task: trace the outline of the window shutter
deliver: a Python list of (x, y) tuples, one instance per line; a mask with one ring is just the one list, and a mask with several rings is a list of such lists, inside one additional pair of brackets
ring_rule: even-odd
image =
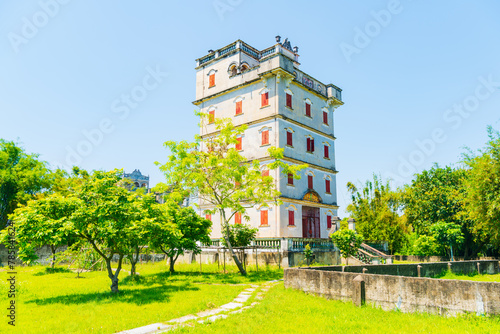
[(325, 158), (329, 158), (329, 148), (326, 144), (324, 147), (324, 156)]
[(306, 103), (306, 116), (311, 117), (311, 105), (308, 103)]
[(308, 136), (307, 141), (307, 152), (311, 152), (311, 140)]
[(289, 220), (288, 225), (293, 225), (291, 226), (295, 225), (294, 222), (294, 212), (293, 210), (289, 210), (288, 212), (288, 216)]
[(331, 218), (332, 218), (329, 214), (327, 217), (327, 228), (330, 229), (332, 225), (331, 222)]
[(287, 183), (290, 185), (293, 185), (293, 175), (290, 173), (288, 173), (288, 179)]
[(269, 176), (269, 170), (266, 169), (262, 171), (262, 177), (266, 177)]
[(237, 139), (236, 150), (241, 151), (242, 149), (242, 137), (237, 137)]
[(328, 179), (326, 179), (325, 182), (326, 193), (330, 193), (331, 192), (330, 189), (330, 180)]
[(241, 213), (237, 212), (236, 214), (235, 212), (235, 224), (241, 224)]
[(308, 175), (308, 187), (309, 189), (313, 189), (313, 177), (312, 175)]
[(291, 132), (287, 132), (287, 145), (292, 146), (293, 146), (293, 133)]
[(292, 95), (287, 93), (286, 94), (286, 106), (290, 108), (292, 108)]
[(268, 212), (267, 210), (263, 210), (259, 213), (261, 213), (261, 225), (268, 225)]
[(267, 130), (262, 132), (262, 145), (266, 145), (269, 144), (269, 131)]
[(215, 119), (215, 110), (211, 110), (213, 111), (209, 111), (209, 124), (214, 123)]
[(267, 106), (269, 104), (268, 99), (268, 92), (261, 94), (261, 104), (262, 108), (263, 106)]
[(211, 87), (215, 86), (215, 74), (211, 74), (209, 77), (209, 87)]
[(212, 221), (211, 216), (211, 214), (206, 214), (206, 217), (205, 217), (207, 220)]
[(323, 122), (324, 124), (328, 124), (328, 116), (327, 112), (323, 111)]
[(242, 101), (238, 101), (237, 103), (236, 101), (236, 115), (242, 114)]
[(311, 152), (314, 152), (315, 148), (314, 147), (314, 139), (311, 139)]

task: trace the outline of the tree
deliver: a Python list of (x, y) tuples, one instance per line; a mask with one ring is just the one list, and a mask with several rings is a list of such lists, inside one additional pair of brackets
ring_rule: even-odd
[[(18, 248), (18, 258), (25, 263), (30, 264), (34, 263), (38, 258), (35, 251), (45, 245), (49, 246), (52, 255), (51, 262), (51, 266), (53, 269), (56, 261), (56, 252), (58, 248), (70, 244), (74, 239), (74, 234), (69, 230), (64, 228), (70, 215), (76, 210), (79, 203), (70, 198), (65, 198), (57, 194), (53, 194), (44, 198), (29, 201), (26, 206), (16, 209), (11, 218), (15, 223), (16, 234), (15, 237)], [(1, 235), (4, 242), (6, 236), (5, 232)]]
[[(213, 214), (219, 214), (222, 227), (226, 232), (225, 240), (234, 261), (238, 267), (241, 274), (245, 275), (246, 271), (237, 257), (228, 239), (229, 221), (238, 212), (247, 219), (246, 209), (256, 206), (267, 207), (271, 204), (279, 204), (279, 192), (275, 187), (272, 177), (268, 176), (262, 176), (259, 161), (250, 162), (236, 150), (237, 136), (245, 132), (246, 126), (234, 127), (230, 119), (215, 119), (214, 123), (218, 134), (210, 137), (197, 136), (195, 142), (191, 143), (184, 141), (178, 142), (169, 141), (164, 144), (172, 153), (165, 164), (160, 165), (160, 169), (165, 175), (168, 185), (181, 192), (184, 196), (197, 194), (200, 204), (205, 205), (210, 205), (213, 209), (207, 211)], [(274, 162), (267, 165), (268, 170), (279, 168), (285, 175), (289, 173), (298, 178), (296, 172), (306, 165), (288, 165), (280, 160), (283, 156), (283, 149), (271, 148), (267, 151)], [(208, 118), (208, 114), (201, 114), (201, 125), (205, 124)]]
[(351, 203), (347, 206), (347, 210), (356, 221), (356, 230), (365, 240), (382, 241), (387, 241), (391, 252), (395, 252), (400, 250), (404, 246), (408, 229), (404, 217), (400, 216), (399, 211), (401, 207), (401, 191), (391, 191), (389, 181), (384, 183), (380, 177), (374, 174), (373, 181), (366, 181), (361, 191), (353, 183), (348, 182), (347, 187), (351, 194)]
[(330, 235), (333, 243), (338, 247), (340, 251), (342, 256), (346, 259), (346, 263), (348, 263), (348, 257), (353, 256), (356, 254), (360, 246), (363, 242), (363, 237), (352, 230), (346, 229), (341, 229)]
[(496, 131), (490, 126), (488, 129), (489, 140), (484, 148), (476, 153), (470, 151), (466, 154), (464, 154), (463, 161), (468, 168), (467, 176), (464, 180), (464, 185), (466, 190), (464, 193), (464, 209), (466, 216), (476, 222), (473, 228), (473, 232), (476, 238), (483, 240), (488, 240), (497, 247), (500, 247), (500, 140), (500, 133)]
[(180, 207), (175, 201), (170, 201), (164, 204), (157, 204), (156, 210), (157, 214), (155, 219), (150, 220), (145, 228), (151, 248), (162, 251), (169, 258), (170, 268), (170, 272), (174, 273), (174, 266), (177, 259), (181, 255), (186, 251), (191, 251), (195, 254), (199, 254), (202, 250), (196, 242), (209, 243), (210, 241), (209, 235), (212, 222), (199, 216), (192, 207)]
[(454, 261), (453, 252), (453, 246), (457, 247), (458, 246), (463, 243), (464, 239), (463, 234), (459, 225), (452, 223), (448, 223), (441, 221), (432, 226), (430, 230), (438, 244), (445, 248), (450, 250), (450, 257), (451, 261)]
[(411, 185), (406, 187), (404, 199), (404, 211), (409, 225), (411, 225), (419, 236), (425, 235), (430, 236), (434, 235), (431, 231), (432, 227), (439, 222), (443, 222), (458, 225), (464, 238), (461, 251), (465, 258), (473, 257), (481, 250), (485, 243), (484, 239), (475, 238), (473, 232), (475, 221), (463, 213), (464, 209), (463, 197), (467, 194), (468, 190), (464, 185), (464, 180), (466, 179), (468, 171), (462, 168), (452, 168), (448, 166), (443, 168), (436, 164), (430, 170), (426, 170), (416, 175)]
[(29, 199), (34, 199), (35, 195), (49, 188), (51, 183), (51, 175), (46, 162), (38, 160), (38, 154), (27, 154), (23, 149), (13, 142), (0, 139), (0, 229), (4, 228), (8, 222), (8, 216), (20, 205), (27, 203)]
[[(121, 178), (121, 171), (115, 170), (108, 172), (96, 171), (91, 175), (80, 174), (82, 181), (72, 197), (78, 204), (77, 208), (72, 214), (65, 226), (67, 230), (71, 231), (78, 237), (86, 240), (105, 261), (108, 275), (111, 281), (111, 291), (114, 293), (118, 292), (118, 277), (122, 267), (123, 257), (130, 253), (130, 248), (138, 232), (133, 228), (135, 223), (139, 220), (140, 211), (136, 195), (117, 185)], [(114, 255), (118, 256), (117, 268), (113, 271), (111, 262)]]
[[(245, 247), (250, 246), (251, 242), (255, 240), (258, 229), (256, 228), (252, 228), (246, 224), (231, 224), (228, 230), (223, 230), (224, 238), (221, 243), (225, 246), (227, 246), (226, 241), (226, 237), (229, 241), (233, 247)], [(226, 236), (229, 230), (229, 237)]]

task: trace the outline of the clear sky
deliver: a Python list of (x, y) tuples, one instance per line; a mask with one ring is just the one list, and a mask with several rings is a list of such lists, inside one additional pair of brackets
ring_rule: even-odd
[[(87, 170), (123, 168), (128, 172), (138, 169), (151, 176), (151, 185), (164, 179), (153, 162), (166, 160), (168, 153), (162, 144), (167, 140), (191, 140), (198, 131), (193, 102), (195, 98), (195, 59), (206, 55), (208, 49), (217, 49), (240, 39), (261, 50), (275, 44), (275, 35), (279, 34), (299, 47), (301, 69), (326, 84), (333, 83), (342, 88), (345, 105), (335, 110), (335, 122), (338, 201), (342, 218), (349, 199), (345, 184), (349, 181), (364, 182), (375, 172), (394, 179), (397, 186), (410, 181), (412, 173), (430, 168), (435, 161), (443, 166), (458, 162), (465, 146), (475, 149), (482, 147), (487, 140), (486, 125), (500, 129), (500, 1), (409, 1), (276, 1), (244, 0), (188, 1), (60, 0), (0, 1), (0, 138), (18, 141), (29, 152), (35, 152), (55, 167), (76, 163)], [(138, 100), (128, 102), (122, 98), (135, 92)]]

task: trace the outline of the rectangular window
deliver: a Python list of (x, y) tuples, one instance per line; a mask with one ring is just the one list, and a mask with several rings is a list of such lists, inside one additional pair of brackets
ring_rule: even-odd
[(215, 86), (215, 74), (211, 74), (209, 77), (209, 87), (211, 87)]
[(269, 176), (269, 170), (266, 169), (262, 171), (262, 177), (266, 177)]
[(327, 228), (330, 229), (332, 225), (332, 217), (328, 215), (327, 218)]
[(329, 158), (329, 148), (326, 144), (324, 147), (324, 156), (325, 158)]
[(209, 111), (209, 116), (208, 121), (209, 119), (209, 124), (210, 124), (214, 123), (215, 119), (215, 110), (211, 110), (213, 111)]
[(325, 187), (326, 193), (331, 193), (330, 188), (330, 181), (331, 180), (327, 179), (325, 181)]
[(292, 108), (292, 95), (287, 93), (286, 94), (286, 106), (290, 108)]
[(268, 92), (261, 94), (261, 107), (263, 107), (269, 105), (269, 97)]
[(287, 145), (289, 146), (293, 146), (293, 133), (291, 132), (287, 132)]
[(305, 107), (306, 111), (306, 116), (311, 117), (311, 105), (308, 103), (306, 103), (306, 109)]
[(212, 221), (211, 216), (211, 214), (206, 214), (206, 217), (205, 217), (207, 220)]
[(241, 151), (242, 149), (242, 137), (237, 137), (236, 149), (237, 151)]
[(241, 224), (241, 213), (237, 212), (236, 214), (235, 212), (235, 224)]
[(314, 152), (314, 139), (308, 137), (307, 140), (307, 152)]
[(308, 175), (308, 189), (313, 189), (313, 177), (312, 175)]
[(267, 130), (263, 131), (262, 132), (262, 145), (266, 145), (269, 144), (269, 131)]
[(287, 184), (289, 185), (293, 185), (293, 175), (290, 173), (288, 173), (288, 179)]
[(261, 226), (263, 225), (267, 226), (268, 224), (268, 210), (262, 210), (261, 212), (260, 210), (261, 218)]
[(327, 125), (328, 125), (328, 116), (327, 112), (323, 111), (323, 123)]
[(292, 226), (295, 225), (294, 212), (293, 210), (289, 210), (288, 213), (288, 221), (289, 219), (288, 225)]
[(237, 103), (236, 101), (236, 115), (242, 114), (242, 101), (238, 101)]

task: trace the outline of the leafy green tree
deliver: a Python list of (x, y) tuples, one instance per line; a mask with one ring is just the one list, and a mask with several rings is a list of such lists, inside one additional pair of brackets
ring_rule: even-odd
[[(259, 161), (250, 162), (236, 150), (237, 136), (245, 132), (246, 126), (234, 127), (230, 119), (215, 119), (214, 123), (218, 134), (210, 137), (197, 136), (195, 142), (189, 143), (185, 141), (179, 142), (167, 141), (165, 145), (171, 153), (166, 163), (160, 166), (160, 170), (165, 174), (168, 185), (185, 195), (198, 195), (199, 205), (210, 205), (213, 209), (208, 211), (213, 214), (219, 213), (222, 229), (226, 230), (226, 243), (232, 256), (242, 275), (246, 275), (246, 271), (237, 257), (228, 239), (229, 221), (239, 211), (247, 220), (246, 209), (256, 206), (267, 207), (272, 204), (279, 204), (279, 193), (271, 176), (262, 176)], [(298, 178), (296, 172), (306, 165), (288, 165), (280, 160), (283, 156), (283, 149), (271, 148), (267, 151), (274, 162), (267, 165), (268, 170), (279, 168), (285, 175), (289, 173)], [(200, 113), (202, 127), (206, 122), (208, 115)]]
[(305, 255), (307, 265), (309, 266), (311, 261), (310, 261), (312, 257), (313, 253), (309, 244), (306, 244), (304, 251), (304, 257)]
[(391, 252), (396, 252), (403, 248), (408, 230), (405, 220), (399, 213), (401, 206), (401, 191), (391, 191), (389, 181), (383, 182), (380, 177), (374, 174), (372, 180), (366, 182), (360, 191), (353, 183), (348, 182), (347, 187), (351, 194), (351, 203), (347, 206), (347, 210), (356, 221), (356, 230), (365, 240), (380, 241), (387, 241)]
[(449, 223), (441, 221), (431, 226), (431, 232), (436, 240), (438, 244), (439, 244), (446, 249), (449, 249), (451, 261), (454, 261), (453, 252), (453, 246), (457, 247), (463, 243), (464, 239), (463, 234), (459, 225), (453, 223)]
[(363, 237), (352, 230), (346, 229), (341, 229), (330, 235), (333, 243), (338, 247), (340, 251), (342, 256), (346, 259), (346, 263), (348, 263), (348, 258), (355, 255), (357, 253), (360, 246), (363, 242)]
[(251, 228), (248, 224), (231, 224), (229, 227), (229, 237), (226, 236), (227, 230), (223, 230), (224, 235), (224, 239), (222, 240), (222, 244), (227, 247), (226, 239), (229, 239), (230, 244), (234, 247), (245, 247), (250, 245), (252, 241), (256, 240), (256, 235), (259, 229), (255, 228)]
[(441, 168), (436, 164), (430, 169), (417, 174), (411, 185), (406, 187), (404, 200), (405, 204), (404, 211), (408, 222), (419, 236), (425, 235), (432, 236), (431, 228), (440, 221), (460, 226), (464, 241), (461, 245), (460, 251), (466, 258), (473, 257), (481, 250), (485, 243), (485, 239), (475, 238), (473, 232), (475, 221), (463, 213), (464, 206), (463, 202), (463, 198), (469, 190), (463, 185), (468, 173), (465, 169), (447, 167)]
[(27, 203), (30, 199), (34, 199), (35, 195), (49, 188), (52, 180), (51, 174), (47, 166), (46, 162), (40, 161), (37, 154), (28, 154), (20, 147), (13, 142), (0, 139), (0, 229), (4, 228), (7, 224), (9, 215), (20, 205)]
[(149, 221), (145, 229), (149, 243), (153, 249), (158, 250), (166, 254), (169, 259), (170, 267), (170, 272), (173, 273), (175, 263), (179, 256), (183, 254), (187, 251), (191, 251), (195, 254), (199, 254), (201, 249), (197, 242), (210, 243), (209, 233), (212, 222), (199, 216), (192, 207), (180, 207), (176, 202), (170, 201), (165, 204), (158, 204), (155, 210), (157, 213), (155, 217)]
[(412, 250), (411, 255), (424, 256), (440, 255), (440, 249), (439, 251), (440, 246), (434, 237), (435, 236), (421, 235), (415, 241), (412, 246)]
[[(30, 264), (34, 263), (38, 258), (35, 251), (46, 244), (50, 249), (52, 254), (51, 265), (53, 269), (56, 261), (56, 252), (58, 248), (70, 244), (74, 239), (74, 234), (70, 231), (64, 228), (70, 215), (75, 211), (78, 205), (76, 201), (61, 196), (57, 194), (53, 194), (44, 198), (29, 201), (26, 206), (17, 208), (11, 218), (15, 223), (16, 232), (15, 237), (18, 248), (18, 258), (25, 263)], [(2, 234), (2, 241), (6, 242), (6, 229)]]
[[(68, 231), (72, 231), (76, 236), (87, 241), (105, 261), (108, 275), (112, 283), (110, 290), (114, 293), (118, 292), (118, 277), (122, 267), (123, 257), (130, 253), (130, 247), (138, 233), (133, 228), (135, 223), (139, 220), (140, 211), (135, 194), (117, 185), (121, 179), (121, 173), (118, 169), (110, 172), (95, 171), (90, 175), (81, 174), (82, 181), (72, 198), (77, 203), (77, 208), (72, 214), (65, 226)], [(114, 255), (118, 256), (117, 268), (113, 271), (111, 262)]]
[(464, 162), (469, 169), (463, 185), (466, 190), (464, 193), (464, 200), (465, 214), (476, 222), (473, 228), (473, 232), (476, 238), (480, 240), (487, 240), (497, 247), (500, 247), (500, 133), (496, 131), (490, 126), (488, 129), (489, 140), (484, 148), (475, 154), (472, 151), (464, 155)]

